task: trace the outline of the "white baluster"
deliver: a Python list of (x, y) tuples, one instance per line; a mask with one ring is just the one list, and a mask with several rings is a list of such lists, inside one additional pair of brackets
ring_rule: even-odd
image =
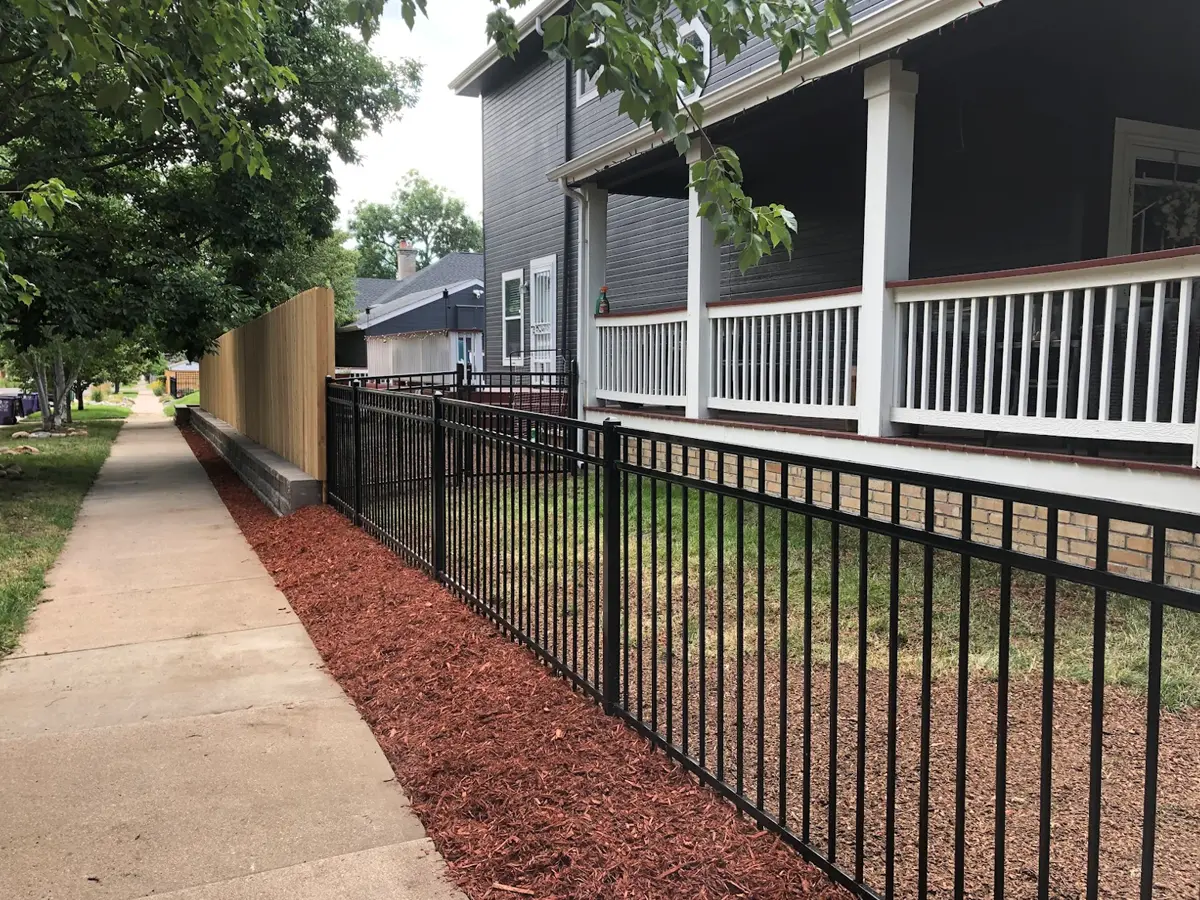
[(1116, 286), (1109, 286), (1106, 292), (1104, 329), (1102, 341), (1102, 352), (1099, 421), (1108, 421), (1111, 405), (1111, 392), (1113, 368), (1113, 346), (1115, 335), (1115, 320)]
[(993, 390), (995, 354), (996, 301), (996, 297), (988, 297), (987, 318), (985, 342), (985, 359), (983, 413), (992, 415), (993, 409)]
[(1131, 286), (1127, 323), (1126, 349), (1123, 387), (1122, 394), (1122, 422), (1133, 421), (1133, 401), (1137, 355), (1137, 347), (1141, 294), (1141, 284)]
[(1063, 291), (1062, 312), (1060, 322), (1060, 351), (1056, 403), (1056, 417), (1060, 419), (1066, 418), (1071, 355), (1072, 324), (1074, 291)]
[(1177, 342), (1175, 360), (1174, 386), (1172, 400), (1172, 422), (1178, 424), (1183, 422), (1184, 396), (1187, 368), (1187, 355), (1190, 339), (1190, 326), (1193, 280), (1187, 277), (1181, 281), (1177, 331)]
[(1052, 294), (1048, 292), (1042, 296), (1041, 322), (1040, 331), (1041, 335), (1038, 358), (1037, 417), (1045, 417), (1048, 375), (1049, 354), (1051, 347), (1051, 328)]
[(789, 385), (788, 392), (788, 402), (797, 403), (796, 388), (796, 369), (798, 361), (797, 346), (797, 314), (792, 312), (789, 316), (790, 331), (789, 356), (790, 362), (788, 368)]
[(1027, 415), (1030, 368), (1030, 357), (1032, 350), (1032, 314), (1033, 298), (1032, 294), (1025, 294), (1023, 306), (1021, 355), (1020, 368), (1018, 406), (1018, 415), (1023, 417)]
[(946, 301), (939, 301), (937, 327), (937, 358), (935, 409), (940, 412), (943, 408), (945, 387), (945, 348), (946, 324)]
[(819, 371), (820, 337), (819, 314), (813, 311), (810, 315), (810, 330), (811, 342), (809, 350), (810, 355), (809, 362), (809, 404), (819, 404)]
[(857, 310), (853, 308), (847, 308), (845, 312), (846, 320), (846, 341), (845, 364), (843, 395), (843, 402), (848, 405), (857, 405), (857, 399), (853, 391), (854, 379), (854, 363), (855, 355), (854, 351), (857, 347)]
[(955, 299), (954, 306), (951, 369), (951, 381), (950, 412), (959, 412), (959, 392), (961, 361), (961, 336), (962, 314), (962, 299)]
[(1005, 297), (1005, 303), (1002, 345), (1002, 361), (1000, 403), (1000, 414), (1009, 416), (1011, 408), (1010, 404), (1012, 348), (1012, 333), (1014, 306), (1014, 298), (1012, 294)]
[(1092, 340), (1092, 331), (1094, 319), (1095, 293), (1094, 289), (1090, 288), (1085, 290), (1083, 300), (1083, 313), (1081, 334), (1080, 367), (1078, 387), (1077, 418), (1085, 421), (1088, 417), (1088, 409), (1090, 390), (1090, 375)]
[(831, 402), (830, 367), (831, 354), (830, 349), (830, 317), (829, 310), (824, 310), (822, 316), (821, 376), (821, 404), (826, 405)]
[(833, 322), (834, 334), (832, 347), (833, 353), (833, 359), (831, 385), (831, 404), (840, 405), (839, 381), (841, 374), (841, 358), (842, 310), (833, 310)]
[(1161, 354), (1166, 282), (1158, 281), (1155, 285), (1152, 309), (1151, 338), (1147, 393), (1146, 422), (1154, 422), (1158, 421), (1158, 407), (1159, 385), (1161, 374)]
[(929, 409), (929, 384), (931, 368), (931, 332), (932, 302), (926, 301), (922, 303), (923, 309), (923, 322), (921, 368), (920, 409), (925, 410)]
[(906, 400), (905, 407), (909, 409), (915, 409), (915, 371), (916, 360), (915, 345), (916, 328), (915, 323), (916, 303), (908, 303), (907, 359), (906, 372)]

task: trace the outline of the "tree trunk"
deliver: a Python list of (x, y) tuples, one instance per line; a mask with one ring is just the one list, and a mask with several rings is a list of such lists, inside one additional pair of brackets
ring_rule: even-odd
[(81, 380), (76, 380), (76, 396), (79, 411), (83, 411), (85, 407), (84, 398), (87, 387)]
[(121, 382), (118, 380), (114, 380), (113, 385), (113, 391), (115, 395), (120, 395), (120, 390)]
[(48, 389), (45, 368), (42, 361), (38, 356), (31, 354), (27, 358), (27, 364), (33, 375), (39, 399), (39, 404), (42, 416), (42, 429), (50, 429), (52, 425), (50, 402), (50, 394)]

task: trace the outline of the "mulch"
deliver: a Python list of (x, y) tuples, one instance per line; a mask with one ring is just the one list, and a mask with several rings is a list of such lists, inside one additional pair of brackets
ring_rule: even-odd
[(605, 714), (435, 582), (406, 564), (327, 507), (309, 507), (283, 519), (273, 516), (198, 434), (183, 432), (235, 520), (303, 622), (331, 672), (367, 721), (427, 830), (447, 862), (451, 877), (471, 898), (720, 898), (848, 897), (776, 837), (761, 830), (625, 726)]

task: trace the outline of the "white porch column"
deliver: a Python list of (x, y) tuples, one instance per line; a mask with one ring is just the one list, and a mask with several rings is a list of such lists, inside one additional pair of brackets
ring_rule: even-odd
[(577, 311), (577, 361), (580, 376), (579, 401), (582, 407), (596, 406), (599, 374), (599, 346), (595, 316), (595, 304), (606, 278), (608, 192), (588, 183), (581, 188), (582, 201), (579, 212), (578, 286)]
[[(690, 418), (704, 418), (708, 416), (708, 399), (711, 382), (709, 322), (707, 304), (718, 299), (720, 280), (720, 263), (721, 247), (715, 243), (713, 227), (709, 221), (698, 217), (697, 212), (702, 199), (695, 189), (689, 189), (688, 212), (688, 247), (686, 337), (686, 388), (685, 415)], [(687, 154), (687, 162), (689, 166), (707, 156), (707, 151), (694, 144)]]
[(864, 78), (867, 107), (867, 137), (863, 273), (863, 301), (859, 333), (857, 388), (860, 434), (878, 436), (892, 434), (891, 410), (894, 400), (896, 321), (894, 303), (887, 282), (907, 279), (909, 270), (915, 112), (918, 75), (904, 71), (900, 60), (890, 60), (867, 69)]

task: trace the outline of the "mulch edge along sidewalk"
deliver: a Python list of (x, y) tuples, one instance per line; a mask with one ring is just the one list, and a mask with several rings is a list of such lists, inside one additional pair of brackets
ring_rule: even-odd
[(269, 511), (201, 436), (185, 428), (184, 435), (241, 530), (303, 622), (330, 671), (368, 723), (457, 884), (472, 898), (715, 898), (720, 897), (807, 898), (848, 896), (777, 838), (761, 830), (642, 739), (578, 693), (435, 582), (412, 568), (328, 507), (309, 507), (282, 519)]

